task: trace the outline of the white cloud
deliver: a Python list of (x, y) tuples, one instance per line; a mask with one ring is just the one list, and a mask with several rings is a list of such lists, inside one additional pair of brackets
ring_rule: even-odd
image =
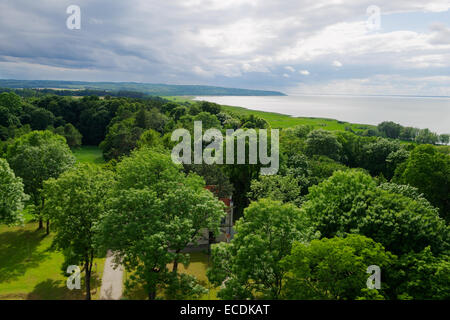
[(400, 75), (384, 74), (379, 74), (366, 78), (356, 78), (332, 80), (318, 83), (299, 83), (297, 86), (289, 88), (288, 93), (293, 94), (333, 94), (370, 95), (411, 95), (450, 96), (450, 87), (445, 84), (450, 82), (450, 76), (413, 77), (408, 77)]
[(310, 72), (307, 70), (301, 70), (298, 72), (302, 75), (306, 76), (310, 75)]
[(293, 73), (295, 72), (295, 69), (293, 67), (289, 66), (286, 66), (283, 68)]
[(343, 65), (340, 61), (336, 60), (334, 61), (333, 61), (332, 65), (335, 67), (339, 68), (343, 66)]

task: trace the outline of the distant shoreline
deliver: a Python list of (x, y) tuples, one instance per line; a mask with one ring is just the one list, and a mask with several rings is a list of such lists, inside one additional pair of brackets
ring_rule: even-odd
[(92, 90), (102, 90), (115, 92), (120, 91), (125, 91), (136, 92), (148, 95), (157, 96), (207, 96), (217, 96), (221, 95), (226, 96), (287, 96), (283, 93), (278, 91), (259, 90), (201, 85), (183, 85), (161, 84), (150, 83), (128, 82), (100, 82), (78, 81), (42, 80), (27, 80), (5, 79), (0, 79), (0, 88), (17, 89), (36, 89), (71, 90), (77, 90), (81, 89)]

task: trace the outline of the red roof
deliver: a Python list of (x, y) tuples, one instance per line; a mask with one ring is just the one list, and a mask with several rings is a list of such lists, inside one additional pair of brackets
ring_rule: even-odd
[[(210, 191), (217, 196), (218, 192), (217, 190), (217, 186), (213, 185), (206, 185), (205, 188)], [(231, 197), (227, 198), (219, 198), (227, 207), (231, 207)]]

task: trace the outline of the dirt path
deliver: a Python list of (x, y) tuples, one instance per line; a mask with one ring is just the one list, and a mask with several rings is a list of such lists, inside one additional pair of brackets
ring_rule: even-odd
[(116, 269), (113, 268), (114, 264), (113, 265), (113, 260), (114, 254), (110, 251), (108, 251), (104, 267), (101, 290), (100, 293), (100, 300), (118, 300), (122, 297), (123, 283), (123, 270), (121, 265)]

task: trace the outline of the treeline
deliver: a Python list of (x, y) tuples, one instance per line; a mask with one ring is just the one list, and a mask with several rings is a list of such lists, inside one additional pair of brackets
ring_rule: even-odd
[[(96, 96), (88, 96), (78, 99), (49, 95), (24, 99), (12, 92), (5, 93), (0, 93), (0, 140), (7, 140), (19, 136), (24, 133), (34, 130), (57, 129), (59, 133), (66, 132), (70, 132), (73, 136), (64, 135), (75, 142), (70, 147), (77, 147), (81, 145), (97, 145), (104, 140), (107, 127), (120, 108), (119, 107), (127, 109), (127, 105), (138, 103), (149, 107), (154, 106), (160, 106), (166, 101), (158, 97), (150, 97), (145, 99), (119, 98), (106, 97), (103, 100)], [(80, 138), (73, 139), (76, 135)]]
[(246, 89), (218, 87), (214, 86), (192, 85), (180, 85), (158, 84), (130, 82), (96, 82), (74, 81), (42, 80), (16, 80), (0, 79), (0, 87), (15, 89), (28, 88), (26, 89), (41, 88), (76, 89), (107, 90), (105, 91), (126, 91), (141, 92), (148, 95), (157, 96), (187, 96), (217, 95), (246, 96), (279, 96), (285, 94), (275, 91), (269, 91)]
[(149, 96), (141, 92), (121, 90), (117, 91), (100, 90), (90, 89), (77, 90), (63, 89), (49, 89), (45, 88), (41, 89), (18, 89), (0, 88), (0, 93), (7, 92), (12, 92), (22, 97), (41, 97), (46, 95), (69, 96), (81, 97), (88, 96), (111, 97), (143, 98)]
[(446, 145), (450, 142), (450, 134), (438, 134), (433, 132), (428, 129), (421, 129), (413, 127), (406, 127), (391, 121), (386, 121), (379, 124), (376, 129), (370, 129), (364, 130), (361, 134), (365, 136), (379, 136), (394, 139), (399, 139), (404, 141), (408, 141), (415, 142), (421, 144), (438, 144), (438, 143)]

